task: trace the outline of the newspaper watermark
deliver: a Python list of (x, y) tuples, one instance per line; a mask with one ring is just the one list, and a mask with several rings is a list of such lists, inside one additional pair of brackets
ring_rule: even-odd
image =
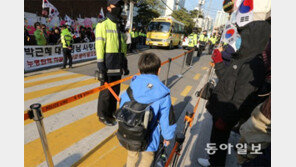
[(207, 143), (207, 147), (205, 149), (207, 152), (207, 154), (211, 155), (215, 154), (218, 149), (223, 150), (227, 150), (228, 154), (231, 154), (232, 149), (230, 148), (235, 148), (237, 154), (242, 155), (246, 155), (248, 152), (248, 150), (250, 154), (262, 154), (261, 149), (261, 145), (260, 143), (256, 144), (252, 143), (251, 146), (251, 148), (248, 148), (248, 145), (245, 143), (239, 143), (235, 145), (231, 144), (232, 143), (224, 144), (220, 144), (217, 148), (216, 143)]

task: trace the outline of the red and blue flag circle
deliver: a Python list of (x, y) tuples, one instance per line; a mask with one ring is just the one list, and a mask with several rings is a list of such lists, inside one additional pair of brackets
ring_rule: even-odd
[(234, 29), (230, 29), (226, 31), (225, 38), (228, 39), (232, 37), (235, 32), (235, 30)]
[(244, 0), (240, 6), (239, 8), (239, 12), (242, 13), (247, 13), (253, 10), (253, 0)]

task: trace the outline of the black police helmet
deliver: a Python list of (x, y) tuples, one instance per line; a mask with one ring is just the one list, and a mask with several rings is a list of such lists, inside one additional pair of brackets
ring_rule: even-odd
[(111, 4), (117, 6), (115, 5), (120, 5), (120, 6), (124, 4), (123, 0), (108, 0), (107, 3), (108, 6), (111, 5)]

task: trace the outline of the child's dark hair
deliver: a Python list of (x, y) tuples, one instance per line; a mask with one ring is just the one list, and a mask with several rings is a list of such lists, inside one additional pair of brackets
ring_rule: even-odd
[(161, 61), (157, 55), (153, 53), (149, 52), (151, 53), (143, 53), (140, 57), (138, 63), (138, 67), (140, 71), (141, 74), (153, 74), (157, 75), (160, 67), (161, 65)]

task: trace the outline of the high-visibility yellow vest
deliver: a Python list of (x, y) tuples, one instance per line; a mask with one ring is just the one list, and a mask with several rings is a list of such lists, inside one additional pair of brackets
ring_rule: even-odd
[(198, 40), (201, 42), (207, 42), (208, 40), (208, 38), (204, 35), (202, 34), (200, 35)]
[(63, 46), (63, 48), (66, 48), (71, 46), (74, 41), (73, 42), (73, 38), (71, 34), (67, 28), (65, 29), (63, 29), (60, 36), (61, 36), (61, 42)]
[(217, 37), (212, 37), (208, 40), (210, 40), (212, 44), (216, 44), (217, 40)]
[(192, 33), (187, 37), (189, 38), (188, 47), (195, 47), (193, 46), (197, 45), (197, 34), (193, 33)]
[(135, 34), (135, 38), (136, 38), (140, 35), (139, 34), (136, 30)]
[(131, 34), (131, 38), (135, 38), (135, 33), (136, 32), (132, 31), (129, 33)]
[(117, 30), (116, 23), (112, 22), (109, 18), (105, 18), (107, 19), (103, 20), (96, 25), (96, 31), (95, 33), (96, 39), (95, 43), (97, 60), (99, 62), (104, 62), (107, 69), (110, 69), (114, 71), (123, 69), (122, 68), (122, 63), (123, 59), (119, 56), (126, 56), (127, 46), (124, 39), (124, 35), (125, 34), (121, 33), (121, 50), (119, 50), (119, 40), (118, 36), (119, 30)]

